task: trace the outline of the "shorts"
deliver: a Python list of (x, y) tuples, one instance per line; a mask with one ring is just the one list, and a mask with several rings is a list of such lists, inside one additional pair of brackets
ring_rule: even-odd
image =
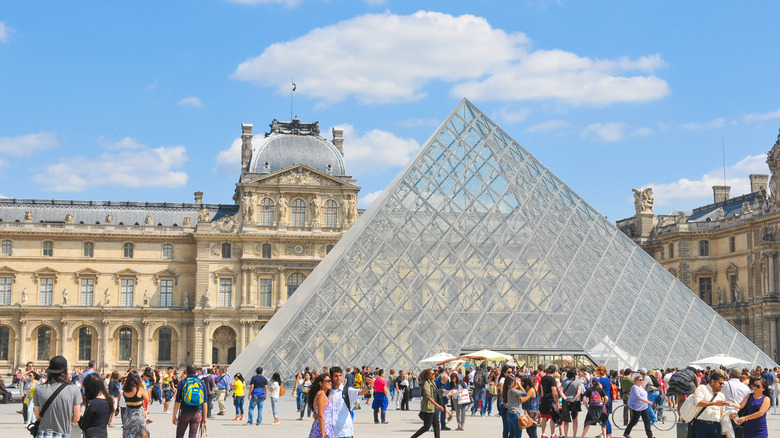
[(599, 424), (603, 427), (605, 427), (608, 419), (605, 408), (602, 406), (600, 407), (593, 407), (589, 408), (585, 419), (584, 426), (587, 426)]
[(561, 413), (561, 417), (563, 422), (571, 423), (573, 419), (577, 419), (579, 413), (582, 409), (581, 402), (579, 401), (574, 402), (564, 401), (562, 406)]
[(542, 418), (551, 418), (553, 409), (553, 403), (552, 399), (547, 397), (543, 397), (540, 403), (539, 407), (539, 411)]
[(164, 401), (169, 402), (172, 400), (172, 394), (173, 394), (172, 390), (168, 389), (166, 390), (164, 390), (163, 393)]

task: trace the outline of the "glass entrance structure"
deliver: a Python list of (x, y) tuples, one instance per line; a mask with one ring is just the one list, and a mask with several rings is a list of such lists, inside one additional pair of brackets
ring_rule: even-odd
[(388, 368), (418, 368), (418, 361), (435, 353), (487, 348), (501, 352), (538, 352), (547, 358), (577, 353), (609, 368), (684, 366), (698, 358), (722, 352), (767, 367), (775, 363), (602, 216), (474, 106), (464, 99), (409, 163), (318, 266), (231, 366), (231, 372), (250, 374), (257, 365), (289, 374), (308, 366), (368, 364)]

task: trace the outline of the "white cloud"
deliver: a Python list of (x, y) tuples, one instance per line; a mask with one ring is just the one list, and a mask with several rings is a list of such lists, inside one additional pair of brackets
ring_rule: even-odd
[(421, 146), (416, 140), (410, 138), (406, 139), (398, 137), (389, 132), (375, 129), (362, 134), (357, 131), (352, 125), (347, 124), (340, 127), (344, 130), (344, 158), (348, 173), (355, 176), (365, 174), (382, 172), (406, 164)]
[[(680, 209), (689, 209), (696, 206), (705, 205), (713, 202), (712, 186), (719, 185), (724, 185), (723, 168), (717, 168), (694, 180), (683, 178), (673, 182), (658, 184), (647, 184), (653, 188), (656, 206), (660, 205)], [(750, 192), (749, 174), (769, 174), (765, 153), (746, 157), (737, 163), (728, 167), (726, 171), (727, 177), (725, 185), (731, 186), (731, 192), (732, 197)]]
[(203, 107), (203, 103), (201, 101), (198, 97), (191, 96), (180, 99), (177, 103), (180, 106), (195, 108), (199, 108)]
[(437, 118), (412, 118), (410, 119), (403, 120), (396, 123), (398, 126), (407, 127), (416, 127), (425, 126), (434, 127), (434, 128), (439, 126), (440, 122)]
[(595, 139), (607, 142), (612, 142), (619, 141), (625, 138), (625, 134), (626, 124), (621, 122), (611, 122), (609, 123), (595, 123), (587, 125), (581, 132), (581, 137)]
[(240, 172), (241, 164), (241, 151), (242, 141), (240, 137), (237, 137), (231, 144), (229, 148), (222, 150), (218, 153), (213, 171), (223, 173), (227, 175), (235, 175)]
[(702, 123), (689, 123), (681, 124), (680, 127), (687, 130), (696, 131), (700, 131), (705, 130), (723, 128), (726, 124), (726, 118), (717, 118), (711, 121)]
[(379, 196), (383, 191), (383, 190), (373, 192), (369, 193), (360, 195), (358, 201), (358, 206), (361, 208), (368, 208)]
[(247, 5), (272, 4), (281, 4), (288, 7), (292, 7), (296, 6), (300, 4), (302, 0), (226, 0), (231, 2), (236, 3)]
[(454, 83), (451, 93), (457, 97), (501, 101), (553, 99), (573, 104), (604, 104), (658, 99), (670, 93), (666, 81), (651, 74), (666, 66), (659, 53), (638, 58), (594, 59), (561, 50), (539, 50), (531, 53), (528, 38), (521, 32), (511, 33), (492, 27), (484, 18), (471, 15), (454, 16), (437, 12), (420, 11), (404, 17), (389, 13), (364, 15), (313, 30), (297, 39), (268, 46), (263, 53), (240, 64), (232, 75), (234, 79), (250, 81), (277, 88), (280, 93), (289, 93), (289, 77), (295, 77), (300, 92), (326, 103), (337, 102), (353, 95), (362, 102), (381, 103), (414, 101), (424, 96), (427, 85), (433, 80)]
[(765, 113), (757, 113), (749, 114), (743, 117), (743, 120), (748, 123), (752, 123), (754, 122), (775, 119), (780, 118), (780, 109)]
[(643, 127), (633, 130), (630, 135), (633, 136), (649, 136), (653, 134), (653, 130), (651, 128), (647, 127)]
[(10, 38), (10, 35), (15, 32), (15, 30), (7, 26), (4, 22), (0, 22), (0, 42), (4, 43), (8, 43)]
[(523, 132), (526, 133), (548, 133), (557, 131), (559, 133), (569, 127), (570, 123), (564, 120), (549, 120), (547, 121), (532, 125), (526, 128)]
[(498, 110), (495, 114), (495, 118), (507, 124), (514, 124), (524, 122), (527, 118), (531, 111), (530, 108), (525, 108), (513, 111), (505, 107)]
[(16, 156), (28, 156), (37, 151), (56, 147), (61, 144), (61, 139), (56, 132), (41, 132), (37, 133), (24, 135), (13, 137), (0, 137), (0, 153), (3, 153)]
[(70, 157), (61, 159), (59, 163), (48, 165), (31, 178), (48, 190), (60, 192), (71, 192), (80, 191), (88, 187), (99, 186), (130, 187), (181, 187), (187, 183), (188, 176), (185, 172), (176, 170), (184, 165), (187, 160), (186, 148), (182, 146), (151, 148), (145, 145), (141, 145), (131, 138), (126, 138), (112, 143), (99, 139), (106, 151), (95, 157)]
[(315, 29), (303, 36), (287, 42), (273, 44), (265, 49), (263, 53), (240, 64), (232, 76), (236, 79), (256, 82), (277, 88), (280, 93), (289, 94), (289, 78), (294, 76), (299, 92), (325, 102), (336, 102), (353, 95), (362, 102), (404, 102), (417, 100), (424, 96), (426, 84), (434, 80), (451, 82), (467, 79), (477, 79), (523, 55), (528, 40), (523, 33), (510, 33), (494, 28), (483, 18), (470, 15), (453, 16), (445, 13), (420, 11), (405, 17), (388, 13), (363, 15), (331, 25)]

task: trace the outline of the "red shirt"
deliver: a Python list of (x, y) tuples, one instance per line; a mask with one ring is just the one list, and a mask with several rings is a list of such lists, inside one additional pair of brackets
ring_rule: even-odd
[(376, 378), (374, 381), (374, 391), (378, 393), (384, 393), (387, 387), (387, 383), (385, 379), (383, 378)]

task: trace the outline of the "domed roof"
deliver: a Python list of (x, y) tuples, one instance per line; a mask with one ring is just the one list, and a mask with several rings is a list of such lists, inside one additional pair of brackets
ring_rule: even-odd
[(296, 119), (291, 122), (274, 122), (271, 126), (273, 132), (267, 133), (265, 138), (254, 137), (252, 143), (252, 156), (249, 167), (249, 172), (267, 174), (299, 164), (304, 164), (308, 166), (334, 176), (345, 176), (346, 172), (343, 158), (336, 146), (319, 136), (319, 128), (317, 124), (300, 124)]

